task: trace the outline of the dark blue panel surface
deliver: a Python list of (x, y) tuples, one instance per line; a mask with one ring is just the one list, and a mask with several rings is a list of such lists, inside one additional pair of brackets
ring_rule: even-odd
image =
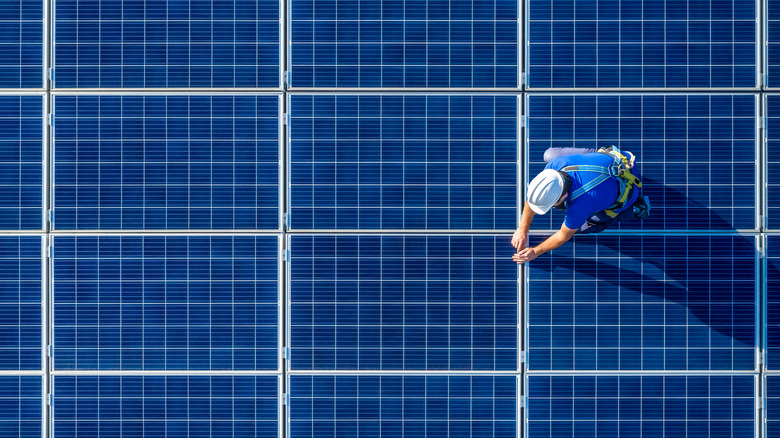
[(55, 237), (53, 267), (53, 329), (54, 367), (58, 369), (103, 370), (278, 370), (278, 238), (274, 236), (169, 237), (125, 236), (121, 237)]
[(757, 299), (755, 238), (736, 236), (604, 236), (598, 237), (582, 236), (530, 263), (528, 294), (528, 369), (534, 370), (755, 370), (756, 342)]
[(290, 170), (290, 208), (292, 229), (512, 229), (516, 224), (517, 144), (517, 100), (515, 96), (474, 96), (376, 95), (316, 96), (295, 95), (291, 97)]
[(294, 438), (346, 437), (417, 438), (476, 437), (515, 438), (517, 431), (516, 398), (516, 377), (511, 376), (314, 376), (290, 376), (289, 437)]
[(291, 84), (295, 87), (350, 87), (418, 88), (422, 87), (475, 88), (518, 87), (518, 3), (514, 1), (490, 0), (480, 2), (431, 0), (415, 2), (387, 0), (364, 1), (340, 0), (323, 3), (312, 0), (292, 0), (290, 4), (290, 58)]
[(280, 87), (280, 45), (279, 0), (208, 0), (193, 2), (170, 0), (139, 1), (135, 0), (58, 0), (55, 7), (54, 40), (54, 84), (59, 88), (207, 88)]
[(755, 377), (719, 375), (715, 376), (686, 375), (620, 376), (529, 376), (527, 394), (528, 437), (561, 437), (584, 438), (607, 437), (716, 437), (745, 438), (754, 437), (756, 425)]
[[(43, 135), (43, 96), (6, 96), (0, 96), (0, 229), (11, 230), (40, 230), (42, 226), (41, 216), (43, 205), (42, 187)], [(2, 74), (2, 56), (0, 56), (0, 77)], [(0, 43), (0, 52), (5, 47)], [(3, 33), (0, 29), (0, 40)]]
[(764, 436), (771, 437), (777, 436), (780, 431), (780, 376), (776, 375), (768, 375), (765, 379), (765, 391), (763, 394), (765, 398), (765, 416), (766, 432)]
[(776, 0), (766, 0), (766, 8), (765, 12), (766, 20), (766, 32), (765, 36), (766, 40), (765, 59), (766, 67), (766, 86), (771, 87), (776, 87), (780, 86), (780, 48), (780, 19), (780, 1)]
[(41, 370), (42, 346), (42, 245), (41, 238), (36, 236), (25, 236), (21, 237), (1, 236), (0, 241), (0, 370)]
[[(533, 95), (527, 101), (529, 150), (528, 181), (544, 168), (543, 155), (548, 147), (600, 148), (615, 145), (636, 155), (638, 172), (643, 182), (642, 194), (650, 197), (652, 207), (651, 216), (641, 221), (626, 221), (620, 225), (624, 229), (667, 230), (720, 230), (757, 228), (756, 174), (757, 102), (755, 95), (565, 95), (546, 96)], [(564, 215), (556, 211), (551, 214), (536, 217), (533, 224), (536, 229), (559, 229)]]
[(271, 438), (279, 436), (279, 378), (275, 376), (221, 376), (57, 376), (53, 378), (53, 436), (60, 438), (79, 438), (87, 436), (115, 437), (128, 436), (148, 438), (169, 437)]
[(289, 368), (301, 370), (517, 370), (517, 270), (510, 257), (512, 249), (507, 238), (460, 236), (293, 236), (291, 240), (290, 341), (292, 357)]
[(780, 229), (780, 96), (776, 95), (766, 95), (765, 115), (766, 155), (764, 164), (766, 167), (766, 197), (765, 201), (766, 207), (766, 227), (770, 229)]
[(765, 255), (766, 259), (766, 270), (765, 274), (766, 278), (766, 340), (765, 361), (767, 369), (775, 370), (780, 369), (780, 236), (771, 235), (766, 237)]
[(279, 100), (277, 96), (233, 95), (203, 96), (59, 96), (55, 97), (54, 168), (54, 228), (61, 229), (279, 229)]
[(43, 81), (44, 40), (43, 36), (44, 24), (44, 2), (40, 0), (4, 0), (0, 5), (0, 88), (41, 88)]
[(681, 2), (674, 0), (535, 0), (528, 5), (528, 78), (530, 87), (540, 88), (607, 87), (655, 88), (666, 87), (684, 88), (689, 87), (757, 87), (757, 2), (736, 0)]
[(0, 376), (0, 435), (4, 438), (17, 438), (40, 437), (42, 432), (42, 409), (43, 403), (42, 376)]

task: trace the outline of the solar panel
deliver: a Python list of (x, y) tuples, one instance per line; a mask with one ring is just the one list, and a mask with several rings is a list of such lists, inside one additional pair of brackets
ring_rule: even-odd
[(60, 438), (72, 438), (88, 436), (187, 437), (259, 437), (266, 438), (279, 436), (279, 378), (275, 376), (84, 376), (60, 376), (53, 377), (53, 436)]
[(0, 432), (4, 438), (38, 437), (42, 435), (42, 404), (42, 376), (0, 376)]
[(780, 290), (778, 287), (780, 279), (780, 253), (777, 252), (780, 241), (780, 236), (773, 235), (765, 236), (766, 242), (764, 247), (766, 268), (765, 271), (766, 316), (765, 329), (766, 342), (765, 349), (765, 365), (767, 369), (776, 370), (780, 367), (780, 320), (778, 317), (778, 309), (780, 309)]
[(756, 389), (756, 377), (748, 375), (648, 375), (597, 376), (577, 375), (536, 376), (528, 376), (527, 408), (528, 414), (528, 437), (546, 436), (588, 438), (609, 436), (724, 437), (744, 438), (757, 436), (755, 399)]
[(280, 0), (221, 0), (190, 2), (167, 0), (148, 2), (136, 0), (59, 0), (55, 6), (55, 19), (53, 27), (55, 85), (61, 88), (280, 88)]
[[(755, 95), (652, 95), (648, 94), (616, 95), (533, 95), (527, 97), (529, 181), (544, 168), (543, 153), (549, 147), (599, 148), (614, 145), (637, 155), (638, 171), (643, 183), (642, 193), (649, 196), (652, 208), (651, 216), (641, 221), (626, 221), (620, 227), (624, 229), (664, 230), (721, 230), (757, 228), (757, 101)], [(536, 217), (533, 225), (538, 229), (559, 229), (563, 220), (562, 215), (554, 213), (549, 217)]]
[(518, 2), (491, 0), (478, 2), (429, 0), (418, 2), (374, 1), (358, 3), (350, 0), (340, 0), (323, 3), (312, 0), (295, 0), (290, 3), (289, 21), (290, 33), (289, 37), (291, 82), (292, 87), (305, 87), (464, 88), (518, 87)]
[(531, 88), (616, 87), (652, 88), (671, 87), (757, 87), (757, 3), (734, 0), (722, 1), (698, 1), (691, 5), (671, 0), (639, 1), (605, 0), (542, 0), (529, 3), (528, 28), (528, 83)]
[[(0, 229), (13, 230), (41, 230), (43, 202), (42, 190), (43, 140), (43, 97), (39, 95), (1, 95), (0, 100)], [(2, 43), (2, 32), (0, 32), (0, 53), (5, 49)], [(0, 65), (0, 86), (2, 85), (2, 69)], [(0, 64), (3, 62), (0, 54)]]
[(289, 436), (293, 438), (337, 436), (384, 437), (476, 437), (515, 438), (517, 434), (516, 376), (383, 376), (367, 375), (311, 376), (295, 375), (290, 377)]
[(528, 285), (528, 370), (756, 370), (757, 270), (755, 237), (721, 236), (619, 236), (581, 237), (529, 264)]
[(777, 87), (780, 82), (780, 77), (777, 72), (778, 64), (780, 64), (780, 53), (778, 43), (779, 42), (778, 33), (780, 21), (780, 3), (776, 0), (768, 0), (764, 3), (765, 7), (763, 14), (766, 21), (766, 28), (764, 37), (765, 51), (765, 86), (773, 88)]
[(289, 207), (291, 227), (297, 229), (512, 229), (516, 224), (517, 162), (517, 100), (515, 96), (415, 95), (293, 95), (290, 99), (290, 196)]
[(84, 96), (60, 95), (54, 97), (54, 227), (61, 230), (106, 229), (279, 229), (279, 141), (279, 95), (210, 95)]
[(41, 88), (43, 81), (44, 40), (43, 36), (44, 22), (44, 2), (39, 0), (12, 0), (0, 3), (0, 15), (2, 22), (2, 31), (0, 31), (0, 88)]
[(278, 236), (125, 236), (75, 237), (55, 236), (53, 242), (53, 368), (61, 370), (279, 370), (279, 297)]
[(765, 152), (764, 163), (766, 186), (764, 203), (766, 211), (765, 226), (769, 229), (780, 229), (780, 198), (778, 195), (778, 187), (780, 187), (780, 181), (776, 175), (780, 161), (780, 148), (778, 142), (780, 138), (780, 102), (777, 95), (765, 95), (765, 108), (764, 112), (765, 124)]
[(765, 376), (764, 396), (765, 400), (765, 405), (763, 408), (765, 423), (765, 427), (764, 436), (776, 436), (780, 428), (780, 417), (778, 417), (778, 412), (780, 412), (780, 398), (777, 397), (780, 392), (780, 378), (775, 374)]
[(42, 242), (39, 236), (0, 236), (0, 370), (40, 370), (42, 366), (42, 261)]
[(290, 370), (517, 370), (517, 268), (508, 255), (513, 251), (507, 239), (488, 236), (290, 236), (291, 259), (290, 284)]

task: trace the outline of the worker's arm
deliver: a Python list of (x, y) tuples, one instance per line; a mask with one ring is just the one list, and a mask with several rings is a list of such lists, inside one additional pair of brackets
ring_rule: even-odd
[(534, 259), (544, 253), (550, 251), (559, 247), (565, 243), (576, 233), (577, 229), (571, 229), (562, 224), (561, 229), (534, 248), (526, 248), (513, 255), (513, 260), (519, 263), (525, 263)]
[(527, 202), (526, 202), (523, 209), (519, 228), (513, 235), (511, 243), (518, 251), (523, 250), (527, 244), (527, 234), (530, 228), (530, 226), (535, 215), (535, 212), (529, 207)]

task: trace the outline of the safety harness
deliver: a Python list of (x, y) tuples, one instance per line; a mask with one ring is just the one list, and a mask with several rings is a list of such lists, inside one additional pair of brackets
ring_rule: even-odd
[(615, 145), (608, 148), (600, 148), (597, 152), (611, 156), (614, 160), (612, 165), (608, 167), (589, 165), (573, 165), (565, 167), (559, 170), (566, 172), (591, 172), (600, 173), (597, 177), (582, 186), (573, 192), (569, 198), (569, 203), (585, 193), (591, 190), (603, 182), (610, 178), (614, 178), (619, 184), (619, 194), (614, 204), (604, 211), (606, 214), (613, 218), (617, 216), (616, 211), (622, 208), (629, 199), (633, 186), (642, 187), (642, 182), (630, 172), (633, 165), (633, 156), (631, 160), (625, 155)]

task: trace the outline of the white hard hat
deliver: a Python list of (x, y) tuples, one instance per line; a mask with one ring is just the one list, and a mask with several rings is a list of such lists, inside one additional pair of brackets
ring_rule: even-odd
[(543, 215), (552, 208), (562, 195), (564, 184), (564, 179), (558, 171), (551, 169), (545, 169), (534, 178), (529, 184), (527, 193), (529, 206), (535, 213)]

